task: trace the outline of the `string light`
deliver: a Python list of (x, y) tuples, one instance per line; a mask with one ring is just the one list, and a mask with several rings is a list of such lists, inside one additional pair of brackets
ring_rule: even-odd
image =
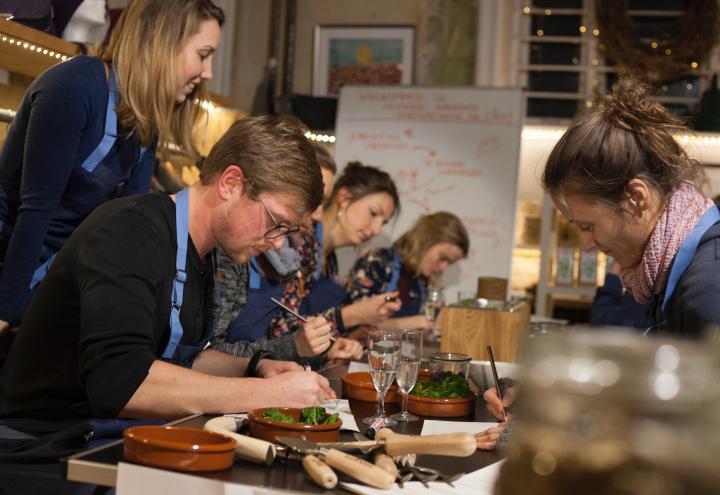
[(552, 15), (552, 13), (551, 9), (546, 9), (544, 12), (546, 16), (548, 16)]
[(542, 37), (544, 35), (544, 31), (542, 29), (538, 29), (537, 32), (537, 36)]
[(41, 46), (26, 41), (15, 39), (10, 36), (3, 35), (0, 39), (1, 42), (17, 46), (35, 53), (45, 55), (51, 58), (63, 61), (68, 60), (68, 56), (61, 53), (49, 50)]
[(658, 47), (658, 43), (656, 41), (652, 41), (654, 42), (650, 42), (652, 43), (650, 44), (653, 49), (656, 49)]
[(599, 29), (595, 28), (597, 29), (593, 29), (593, 35), (597, 37), (600, 33)]
[(696, 62), (691, 62), (691, 64), (690, 64), (692, 69), (697, 69), (699, 64)]
[(527, 6), (523, 8), (523, 13), (526, 14), (530, 14), (531, 9), (529, 9), (531, 8)]
[(313, 141), (316, 141), (328, 143), (333, 143), (336, 141), (336, 137), (332, 135), (321, 134), (308, 131), (305, 133), (305, 137)]
[(582, 25), (579, 28), (580, 33), (585, 33), (587, 30), (586, 26)]
[(671, 55), (672, 51), (671, 49), (666, 49), (665, 52), (666, 55)]

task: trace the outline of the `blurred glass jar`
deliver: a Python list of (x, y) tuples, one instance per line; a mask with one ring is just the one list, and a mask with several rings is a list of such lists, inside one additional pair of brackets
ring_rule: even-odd
[(466, 354), (454, 353), (434, 353), (430, 355), (430, 368), (434, 376), (448, 374), (461, 374), (467, 379), (469, 372), (472, 357)]
[(514, 431), (507, 448), (508, 458), (503, 467), (494, 494), (553, 495), (563, 494), (680, 495), (716, 494), (720, 489), (720, 389), (720, 354), (718, 346), (682, 341), (643, 338), (635, 333), (595, 329), (533, 338), (514, 410)]

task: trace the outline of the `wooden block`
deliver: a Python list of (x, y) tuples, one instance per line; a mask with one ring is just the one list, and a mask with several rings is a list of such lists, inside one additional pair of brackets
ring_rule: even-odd
[(442, 338), (441, 336), (440, 352), (456, 352), (470, 355), (476, 360), (488, 360), (486, 346), (491, 345), (493, 350), (495, 361), (516, 362), (522, 357), (528, 336), (530, 316), (530, 306), (526, 303), (522, 303), (512, 311), (502, 311), (486, 309), (448, 307), (444, 308), (441, 325)]

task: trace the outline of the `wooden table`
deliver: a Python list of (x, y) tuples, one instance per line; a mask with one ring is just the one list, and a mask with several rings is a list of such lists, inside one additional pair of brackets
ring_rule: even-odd
[[(332, 490), (323, 490), (308, 478), (299, 462), (276, 460), (270, 467), (239, 460), (236, 460), (232, 468), (224, 471), (207, 473), (197, 473), (193, 475), (228, 482), (234, 482), (261, 487), (290, 490), (295, 492), (314, 493), (345, 493), (339, 488)], [(103, 447), (79, 453), (63, 461), (65, 475), (68, 480), (107, 486), (115, 486), (118, 462), (131, 462), (124, 459), (122, 440)], [(500, 460), (498, 452), (476, 451), (472, 456), (464, 458), (423, 455), (418, 456), (417, 464), (438, 469), (444, 473), (470, 472)], [(359, 427), (363, 428), (362, 418), (370, 416), (376, 411), (376, 404), (350, 400), (350, 406)], [(341, 379), (347, 370), (347, 364), (343, 363), (322, 373), (329, 379), (339, 398), (341, 393)], [(482, 399), (477, 399), (474, 416), (461, 418), (441, 418), (463, 421), (492, 421), (485, 409)], [(423, 424), (422, 420), (401, 424), (391, 428), (396, 432), (410, 434), (420, 434)], [(202, 428), (205, 422), (213, 416), (199, 414), (173, 423), (184, 426)], [(397, 404), (387, 404), (386, 410), (389, 415), (399, 411)], [(340, 437), (344, 441), (354, 440), (351, 432), (342, 431)], [(355, 481), (341, 473), (337, 473), (340, 481)]]

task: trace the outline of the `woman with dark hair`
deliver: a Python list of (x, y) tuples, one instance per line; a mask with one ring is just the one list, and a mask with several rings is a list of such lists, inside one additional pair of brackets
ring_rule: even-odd
[(707, 325), (720, 323), (720, 214), (714, 202), (701, 193), (706, 178), (701, 165), (688, 157), (672, 134), (687, 131), (681, 121), (658, 103), (648, 98), (647, 87), (625, 78), (603, 102), (578, 118), (562, 136), (549, 157), (543, 175), (543, 183), (560, 212), (577, 228), (582, 249), (598, 249), (613, 257), (621, 267), (620, 275), (624, 287), (641, 303), (651, 303), (655, 320), (645, 333), (662, 331), (686, 337), (698, 337)]
[(350, 304), (346, 302), (347, 292), (344, 281), (339, 274), (335, 250), (342, 247), (359, 246), (379, 234), (383, 227), (399, 211), (399, 198), (395, 184), (389, 174), (375, 167), (356, 162), (350, 162), (337, 179), (329, 199), (325, 204), (321, 223), (316, 224), (315, 239), (318, 245), (314, 253), (308, 253), (309, 257), (317, 256), (312, 282), (301, 304), (301, 314), (323, 314), (332, 324), (336, 332), (343, 333), (356, 325), (372, 325), (382, 322), (400, 308), (399, 302), (392, 300), (398, 293), (381, 294)]
[(388, 248), (372, 249), (356, 261), (349, 278), (349, 288), (348, 301), (352, 302), (359, 301), (373, 295), (397, 291), (403, 307), (391, 317), (378, 325), (382, 328), (431, 328), (433, 323), (422, 314), (422, 309), (427, 300), (428, 287), (431, 279), (440, 277), (450, 265), (467, 255), (469, 250), (469, 239), (467, 231), (461, 220), (450, 212), (439, 212), (421, 216), (414, 225)]

